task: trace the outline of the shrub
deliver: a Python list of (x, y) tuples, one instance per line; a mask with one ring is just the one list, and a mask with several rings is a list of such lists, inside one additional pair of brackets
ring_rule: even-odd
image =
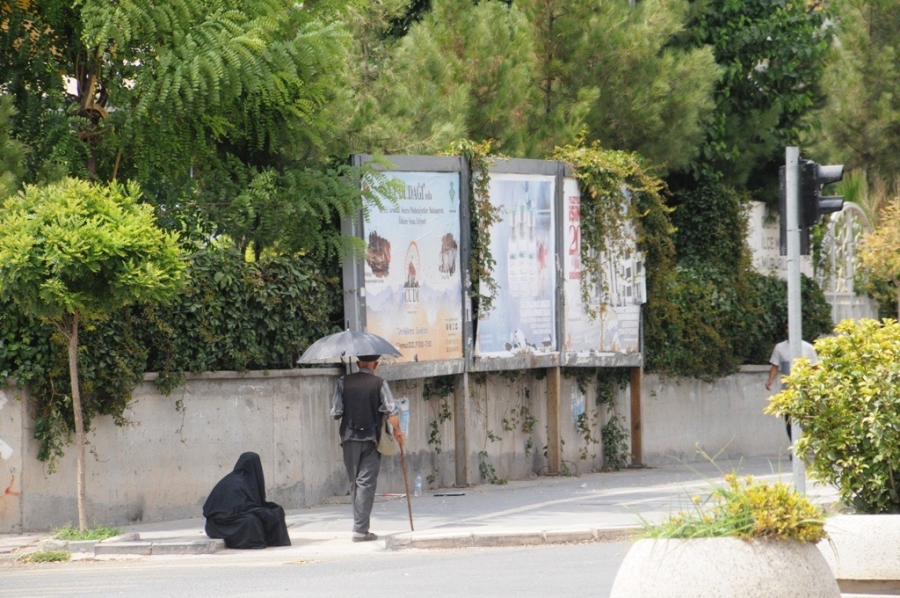
[[(784, 339), (784, 323), (787, 319), (787, 286), (784, 280), (749, 272), (737, 279), (723, 272), (702, 266), (688, 268), (679, 266), (674, 279), (667, 292), (673, 312), (654, 324), (653, 343), (648, 337), (645, 341), (646, 369), (650, 371), (711, 381), (736, 372), (742, 364), (767, 363), (774, 345)], [(803, 311), (803, 336), (811, 340), (832, 331), (831, 311), (822, 291), (812, 278), (802, 276), (801, 287)]]
[(786, 389), (772, 397), (765, 412), (776, 415), (787, 415), (801, 426), (803, 433), (795, 449), (807, 464), (811, 478), (837, 487), (843, 503), (864, 514), (900, 513), (900, 324), (890, 319), (880, 321), (866, 319), (858, 321), (845, 320), (835, 328), (836, 336), (820, 339), (814, 344), (821, 362), (813, 367), (804, 359), (798, 360), (786, 380)]
[[(750, 273), (747, 278), (746, 289), (748, 294), (747, 302), (754, 307), (748, 312), (747, 323), (751, 329), (755, 327), (759, 330), (742, 337), (733, 337), (735, 350), (739, 352), (743, 364), (767, 364), (774, 345), (785, 340), (784, 323), (788, 320), (787, 307), (787, 282), (776, 277)], [(830, 307), (821, 288), (812, 278), (801, 275), (802, 330), (804, 339), (812, 341), (833, 331), (833, 324)]]
[(747, 540), (752, 539), (787, 540), (816, 543), (827, 535), (824, 530), (824, 512), (786, 484), (779, 482), (772, 484), (754, 482), (751, 476), (740, 478), (734, 473), (725, 476), (725, 485), (716, 485), (705, 500), (698, 496), (693, 498), (694, 510), (677, 513), (659, 524), (645, 524), (646, 537), (662, 539), (684, 539), (708, 537), (734, 537)]

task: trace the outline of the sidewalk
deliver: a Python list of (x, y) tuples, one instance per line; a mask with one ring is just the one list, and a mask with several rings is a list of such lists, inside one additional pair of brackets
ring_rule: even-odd
[[(337, 497), (325, 505), (286, 512), (292, 546), (264, 551), (233, 551), (224, 549), (221, 541), (206, 538), (203, 518), (119, 527), (126, 534), (138, 534), (84, 548), (87, 557), (121, 555), (223, 554), (278, 553), (278, 558), (308, 559), (353, 554), (370, 550), (417, 548), (450, 548), (622, 540), (640, 528), (640, 518), (653, 522), (689, 506), (691, 496), (703, 493), (733, 470), (762, 480), (791, 482), (790, 462), (753, 459), (740, 461), (719, 461), (714, 465), (707, 462), (566, 477), (542, 477), (500, 485), (480, 485), (466, 488), (434, 489), (411, 499), (415, 531), (411, 531), (406, 497), (402, 495), (378, 496), (372, 516), (372, 531), (380, 536), (377, 542), (354, 543), (349, 540), (352, 521), (349, 497)], [(26, 552), (50, 547), (41, 540), (48, 534), (0, 535), (0, 563), (12, 561)], [(834, 490), (808, 484), (807, 493), (816, 503), (829, 504), (837, 500)]]

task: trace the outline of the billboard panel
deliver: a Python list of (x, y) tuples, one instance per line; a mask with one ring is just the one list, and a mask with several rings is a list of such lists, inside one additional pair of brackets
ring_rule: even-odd
[(385, 337), (404, 354), (398, 361), (405, 362), (458, 359), (463, 357), (462, 292), (460, 256), (460, 172), (441, 173), (431, 172), (392, 172), (386, 172), (386, 177), (401, 180), (406, 190), (396, 207), (386, 200), (383, 211), (372, 207), (365, 218), (363, 226), (367, 249), (364, 266), (366, 331)]
[(556, 307), (555, 228), (554, 205), (556, 176), (492, 173), (489, 190), (491, 203), (500, 210), (501, 221), (493, 225), (490, 232), (490, 251), (496, 262), (494, 277), (499, 287), (493, 310), (479, 317), (475, 342), (475, 355), (483, 357), (503, 357), (523, 352), (548, 353), (557, 351), (555, 311)]
[[(565, 309), (565, 328), (564, 351), (575, 353), (631, 353), (640, 351), (640, 305), (645, 301), (646, 293), (643, 257), (636, 249), (632, 240), (626, 246), (615, 248), (610, 255), (600, 256), (602, 274), (606, 284), (604, 289), (594, 287), (591, 300), (597, 312), (596, 317), (591, 318), (584, 304), (580, 287), (582, 271), (581, 254), (580, 193), (576, 179), (566, 177), (563, 186), (563, 215), (564, 252), (562, 263), (564, 277)], [(626, 238), (633, 239), (634, 234), (627, 234)]]

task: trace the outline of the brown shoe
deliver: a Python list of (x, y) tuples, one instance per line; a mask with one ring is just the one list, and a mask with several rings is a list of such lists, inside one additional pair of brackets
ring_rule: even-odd
[(352, 538), (352, 542), (365, 542), (377, 540), (378, 536), (375, 534), (370, 532), (365, 533), (360, 535), (354, 534)]

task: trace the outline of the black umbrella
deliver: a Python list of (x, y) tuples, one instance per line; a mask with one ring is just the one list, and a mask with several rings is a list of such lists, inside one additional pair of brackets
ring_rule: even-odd
[(346, 330), (319, 339), (308, 348), (299, 359), (297, 363), (339, 363), (349, 359), (367, 355), (380, 355), (401, 356), (400, 352), (387, 340), (377, 335), (359, 331)]

